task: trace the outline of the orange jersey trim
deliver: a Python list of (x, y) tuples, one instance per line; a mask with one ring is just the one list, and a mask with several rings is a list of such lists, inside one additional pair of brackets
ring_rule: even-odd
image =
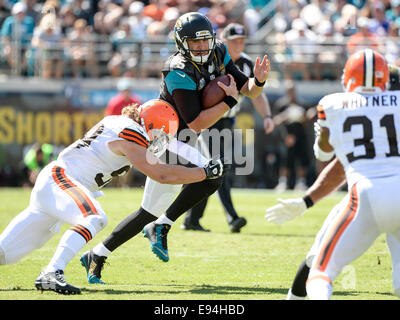
[(318, 105), (317, 108), (317, 115), (318, 119), (324, 120), (326, 119), (326, 115), (324, 111), (324, 109), (322, 105)]
[(118, 136), (127, 140), (135, 142), (142, 146), (146, 147), (147, 148), (149, 144), (147, 140), (144, 136), (137, 132), (133, 130), (129, 129), (125, 129), (121, 131)]

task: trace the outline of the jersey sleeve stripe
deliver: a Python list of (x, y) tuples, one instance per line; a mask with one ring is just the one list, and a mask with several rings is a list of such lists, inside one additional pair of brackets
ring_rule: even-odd
[(146, 148), (148, 147), (148, 143), (147, 142), (145, 143), (137, 138), (132, 136), (127, 135), (121, 132), (118, 136), (129, 141), (134, 142)]
[(125, 128), (125, 129), (121, 131), (127, 134), (135, 134), (135, 135), (140, 137), (142, 138), (144, 142), (148, 142), (148, 138), (147, 138), (139, 132), (128, 128)]
[(318, 114), (317, 112), (318, 119), (326, 120), (324, 119), (326, 119), (326, 115), (324, 111), (324, 109), (322, 105), (318, 105), (317, 108), (317, 110)]
[(148, 144), (149, 142), (147, 138), (141, 134), (133, 130), (127, 129), (125, 129), (120, 132), (126, 136), (133, 137), (135, 137), (136, 138), (145, 144), (149, 145)]

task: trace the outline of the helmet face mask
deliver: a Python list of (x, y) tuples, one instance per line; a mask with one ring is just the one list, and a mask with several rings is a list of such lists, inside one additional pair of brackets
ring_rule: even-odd
[(158, 99), (154, 99), (148, 101), (139, 107), (141, 125), (147, 133), (150, 139), (150, 143), (148, 149), (151, 152), (157, 155), (165, 151), (168, 143), (177, 132), (179, 124), (179, 119), (177, 114), (170, 104), (165, 101)]
[[(213, 30), (211, 22), (202, 14), (196, 12), (192, 12), (183, 15), (178, 19), (175, 25), (174, 30), (175, 39), (176, 45), (180, 53), (182, 54), (192, 61), (198, 64), (202, 64), (207, 63), (214, 50), (216, 39), (215, 33)], [(208, 49), (194, 50), (190, 48), (189, 41), (208, 40)]]
[(150, 137), (151, 141), (149, 144), (148, 150), (152, 153), (157, 156), (161, 156), (165, 151), (167, 147), (168, 144), (172, 138), (170, 134), (166, 133), (164, 130), (164, 126), (160, 129), (153, 129), (148, 132), (148, 133)]

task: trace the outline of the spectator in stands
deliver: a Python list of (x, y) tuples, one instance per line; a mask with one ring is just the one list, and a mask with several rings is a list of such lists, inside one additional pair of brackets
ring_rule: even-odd
[(0, 26), (2, 25), (5, 19), (9, 16), (10, 16), (11, 12), (9, 4), (10, 3), (6, 0), (0, 0)]
[(35, 22), (35, 25), (39, 22), (41, 14), (40, 16), (40, 14), (37, 10), (36, 4), (37, 6), (37, 0), (21, 0), (26, 3), (27, 8), (26, 12), (26, 16), (29, 16), (33, 18)]
[(361, 50), (365, 48), (370, 48), (378, 51), (379, 45), (379, 41), (376, 35), (369, 31), (369, 19), (365, 17), (359, 17), (357, 20), (358, 32), (352, 35), (347, 43), (347, 47), (348, 55), (350, 55), (354, 52)]
[(370, 22), (369, 30), (374, 34), (379, 37), (382, 37), (387, 35), (389, 30), (389, 22), (386, 17), (385, 14), (385, 8), (382, 2), (375, 1), (372, 5), (371, 11), (372, 15)]
[(278, 111), (274, 118), (275, 125), (279, 127), (285, 147), (285, 151), (281, 158), (283, 160), (280, 169), (278, 185), (276, 187), (276, 191), (283, 191), (287, 189), (306, 190), (306, 179), (307, 169), (310, 164), (307, 136), (305, 126), (307, 120), (305, 108), (297, 101), (296, 94), (296, 90), (293, 82), (288, 82), (286, 95), (277, 100), (273, 108)]
[(29, 46), (34, 29), (35, 23), (32, 17), (26, 16), (27, 7), (24, 2), (18, 2), (13, 5), (11, 14), (13, 15), (6, 18), (1, 27), (0, 33), (3, 44), (3, 53), (10, 67), (18, 74), (25, 74), (27, 65), (26, 60), (26, 52)]
[(120, 21), (119, 28), (111, 37), (113, 48), (113, 54), (112, 58), (108, 61), (107, 67), (112, 77), (118, 78), (125, 74), (130, 77), (136, 77), (140, 75), (137, 72), (138, 67), (138, 63), (139, 47), (136, 42), (137, 39), (134, 38), (132, 34), (132, 30), (130, 26), (128, 17), (125, 17)]
[(57, 17), (53, 14), (49, 13), (43, 16), (38, 26), (35, 28), (32, 40), (32, 47), (36, 49), (35, 54), (35, 58), (36, 64), (40, 66), (40, 76), (46, 79), (53, 78), (60, 79), (63, 75), (63, 37), (59, 29), (55, 28), (58, 23), (56, 21)]
[(332, 21), (333, 21), (334, 25), (335, 32), (348, 36), (352, 35), (356, 29), (357, 25), (356, 21), (359, 15), (358, 10), (354, 5), (348, 4), (344, 4), (340, 11), (339, 10), (342, 3), (340, 1), (338, 4), (338, 11), (334, 13)]
[(93, 36), (91, 32), (91, 28), (87, 26), (87, 21), (83, 19), (78, 19), (74, 22), (73, 31), (67, 36), (68, 42), (67, 40), (68, 56), (71, 61), (72, 69), (73, 76), (77, 77), (86, 76), (97, 77), (99, 73), (95, 51), (95, 44)]
[(76, 21), (76, 18), (74, 14), (74, 10), (71, 4), (66, 4), (61, 7), (60, 12), (61, 30), (64, 36), (68, 35), (73, 29), (74, 22)]
[(143, 11), (143, 15), (149, 17), (153, 20), (157, 21), (161, 21), (163, 17), (165, 11), (170, 7), (176, 6), (177, 2), (173, 0), (150, 0), (150, 3), (144, 7)]
[(54, 160), (53, 147), (51, 144), (47, 144), (35, 143), (29, 150), (24, 157), (23, 161), (24, 163), (24, 171), (26, 178), (26, 182), (25, 180), (24, 186), (33, 186), (35, 183), (38, 175), (41, 170), (49, 163)]
[(96, 33), (101, 34), (108, 35), (114, 31), (124, 13), (123, 8), (116, 3), (109, 0), (100, 0), (98, 3), (99, 12), (98, 10), (94, 15), (94, 29)]
[(305, 80), (311, 80), (311, 74), (309, 65), (306, 63), (313, 63), (315, 60), (316, 51), (315, 46), (317, 43), (317, 35), (313, 31), (309, 30), (305, 22), (300, 18), (296, 18), (292, 23), (292, 27), (289, 31), (285, 32), (285, 40), (287, 45), (291, 47), (291, 51), (293, 52), (293, 58), (291, 62), (286, 66), (287, 70), (291, 72), (292, 79)]
[(400, 45), (398, 39), (400, 35), (400, 30), (399, 25), (396, 21), (391, 21), (389, 25), (388, 36), (385, 41), (385, 58), (388, 64), (392, 64), (398, 66), (400, 66)]
[(393, 0), (389, 3), (391, 4), (391, 8), (385, 12), (385, 14), (386, 18), (390, 21), (394, 21), (398, 23), (400, 23), (400, 0)]
[(164, 13), (163, 17), (161, 21), (154, 21), (149, 24), (147, 28), (147, 34), (148, 38), (163, 37), (164, 40), (166, 35), (169, 39), (173, 39), (174, 35), (173, 33), (174, 27), (176, 20), (181, 14), (176, 7), (171, 7), (166, 9)]
[(138, 103), (136, 104), (141, 104), (140, 98), (131, 93), (132, 87), (132, 83), (131, 79), (127, 78), (121, 78), (117, 83), (117, 88), (119, 92), (116, 96), (111, 99), (108, 104), (105, 111), (105, 116), (114, 115), (120, 115), (123, 108), (128, 105)]
[(132, 35), (134, 39), (138, 40), (142, 40), (146, 39), (147, 31), (146, 31), (148, 26), (153, 20), (149, 17), (143, 15), (144, 4), (140, 1), (136, 1), (132, 2), (129, 8), (129, 23), (131, 30)]
[(88, 25), (92, 25), (92, 19), (89, 6), (88, 8), (85, 7), (85, 3), (84, 0), (74, 0), (72, 1), (73, 13), (76, 19), (83, 19), (87, 21)]

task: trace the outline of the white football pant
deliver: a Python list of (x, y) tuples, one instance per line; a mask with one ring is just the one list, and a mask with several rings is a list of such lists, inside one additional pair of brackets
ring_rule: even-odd
[(6, 228), (0, 235), (0, 264), (10, 264), (15, 263), (34, 250), (43, 246), (54, 234), (58, 232), (62, 223), (67, 223), (74, 226), (70, 229), (80, 234), (87, 243), (101, 230), (107, 225), (107, 218), (101, 206), (90, 191), (77, 181), (68, 175), (68, 171), (58, 166), (56, 162), (52, 162), (43, 169), (40, 173), (31, 194), (30, 202), (28, 207), (14, 218)]
[(396, 176), (370, 180), (362, 180), (353, 185), (349, 193), (339, 204), (334, 207), (326, 219), (307, 257), (307, 264), (312, 263), (307, 285), (307, 292), (313, 291), (311, 296), (315, 297), (315, 291), (319, 290), (322, 286), (310, 285), (315, 278), (320, 283), (329, 283), (324, 290), (320, 291), (319, 296), (324, 298), (331, 284), (345, 266), (357, 258), (367, 250), (381, 233), (387, 233), (388, 245), (392, 259), (393, 269), (393, 283), (396, 293), (400, 287), (400, 216), (397, 211), (400, 206), (400, 199), (397, 195), (400, 178)]

